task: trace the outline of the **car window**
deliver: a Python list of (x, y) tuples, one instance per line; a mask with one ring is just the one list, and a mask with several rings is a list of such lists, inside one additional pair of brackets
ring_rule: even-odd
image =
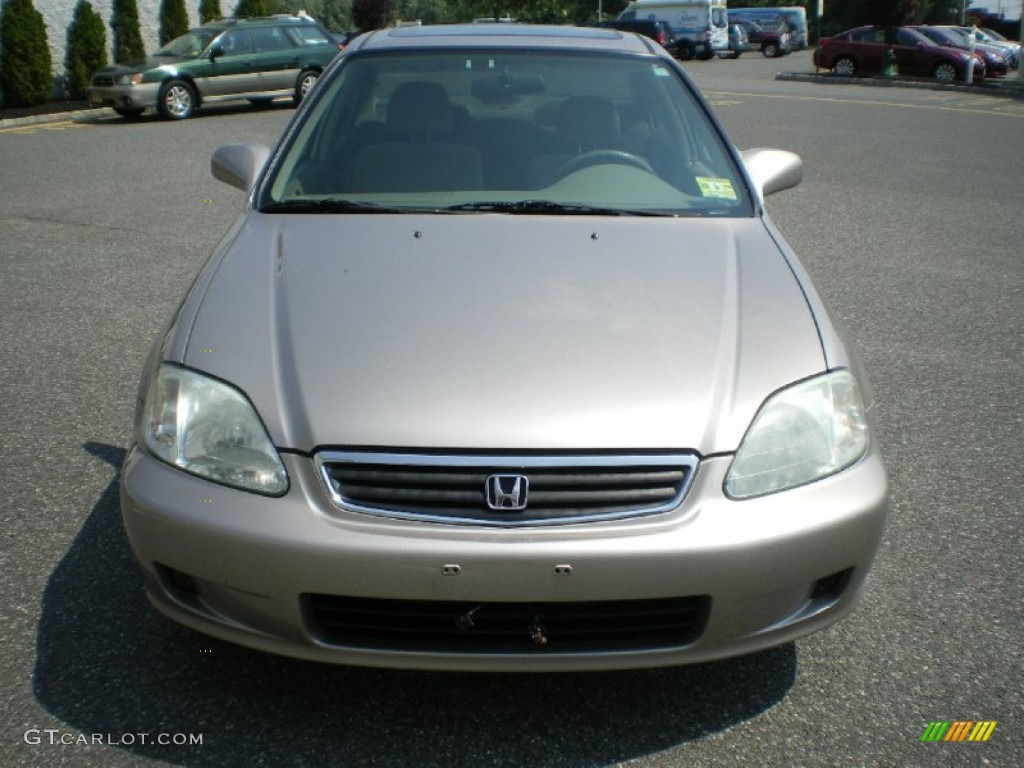
[(323, 88), (305, 122), (287, 142), (282, 156), (265, 183), (263, 204), (342, 199), (346, 201), (414, 209), (539, 200), (563, 204), (677, 215), (753, 215), (749, 195), (728, 149), (672, 63), (648, 56), (492, 51), (351, 56)]
[(914, 46), (921, 42), (921, 38), (909, 31), (904, 29), (897, 29), (894, 40), (896, 45), (907, 46)]
[(209, 30), (193, 30), (174, 39), (156, 51), (153, 55), (160, 56), (190, 57), (198, 55), (207, 48), (214, 35)]
[(323, 32), (315, 26), (311, 25), (292, 26), (287, 29), (287, 33), (291, 35), (301, 46), (326, 44), (330, 42)]
[(256, 52), (275, 51), (289, 49), (295, 46), (280, 27), (258, 27), (251, 30), (253, 42)]
[(252, 47), (251, 38), (249, 30), (236, 30), (227, 31), (218, 42), (222, 48), (225, 55), (229, 56), (234, 55), (240, 55), (252, 52)]
[(868, 43), (885, 43), (885, 38), (884, 31), (880, 29), (865, 29), (851, 33), (851, 39), (857, 42)]

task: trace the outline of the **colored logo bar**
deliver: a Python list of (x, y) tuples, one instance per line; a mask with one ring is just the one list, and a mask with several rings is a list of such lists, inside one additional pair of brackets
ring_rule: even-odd
[(996, 721), (931, 721), (920, 737), (921, 742), (935, 742), (939, 741), (954, 742), (970, 741), (975, 742), (988, 741), (996, 725)]

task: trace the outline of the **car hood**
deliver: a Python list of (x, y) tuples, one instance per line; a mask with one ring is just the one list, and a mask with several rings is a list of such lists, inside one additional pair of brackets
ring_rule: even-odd
[(323, 446), (498, 450), (691, 449), (705, 454), (735, 449), (763, 399), (781, 386), (824, 370), (825, 360), (815, 321), (799, 283), (763, 220), (740, 220), (506, 216), (500, 215), (266, 215), (249, 212), (221, 245), (190, 299), (194, 319), (179, 321), (180, 362), (235, 384), (250, 397), (278, 447), (307, 451)]
[(126, 64), (113, 64), (98, 70), (93, 74), (99, 74), (117, 76), (125, 74), (136, 74), (193, 59), (194, 57), (164, 56), (151, 56), (143, 62), (130, 63)]

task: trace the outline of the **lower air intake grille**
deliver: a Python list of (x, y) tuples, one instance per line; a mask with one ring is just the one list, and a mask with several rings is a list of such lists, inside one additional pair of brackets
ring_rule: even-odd
[(304, 597), (315, 634), (324, 643), (347, 647), (385, 650), (452, 653), (557, 653), (648, 650), (678, 647), (691, 643), (701, 634), (711, 599), (703, 596), (639, 600), (551, 603), (492, 603), (392, 600), (309, 594)]

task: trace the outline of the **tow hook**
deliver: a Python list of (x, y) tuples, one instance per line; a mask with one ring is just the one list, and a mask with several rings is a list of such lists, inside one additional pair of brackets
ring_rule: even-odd
[(548, 641), (545, 628), (541, 622), (538, 616), (535, 615), (529, 627), (529, 634), (534, 643), (538, 645), (546, 645)]

